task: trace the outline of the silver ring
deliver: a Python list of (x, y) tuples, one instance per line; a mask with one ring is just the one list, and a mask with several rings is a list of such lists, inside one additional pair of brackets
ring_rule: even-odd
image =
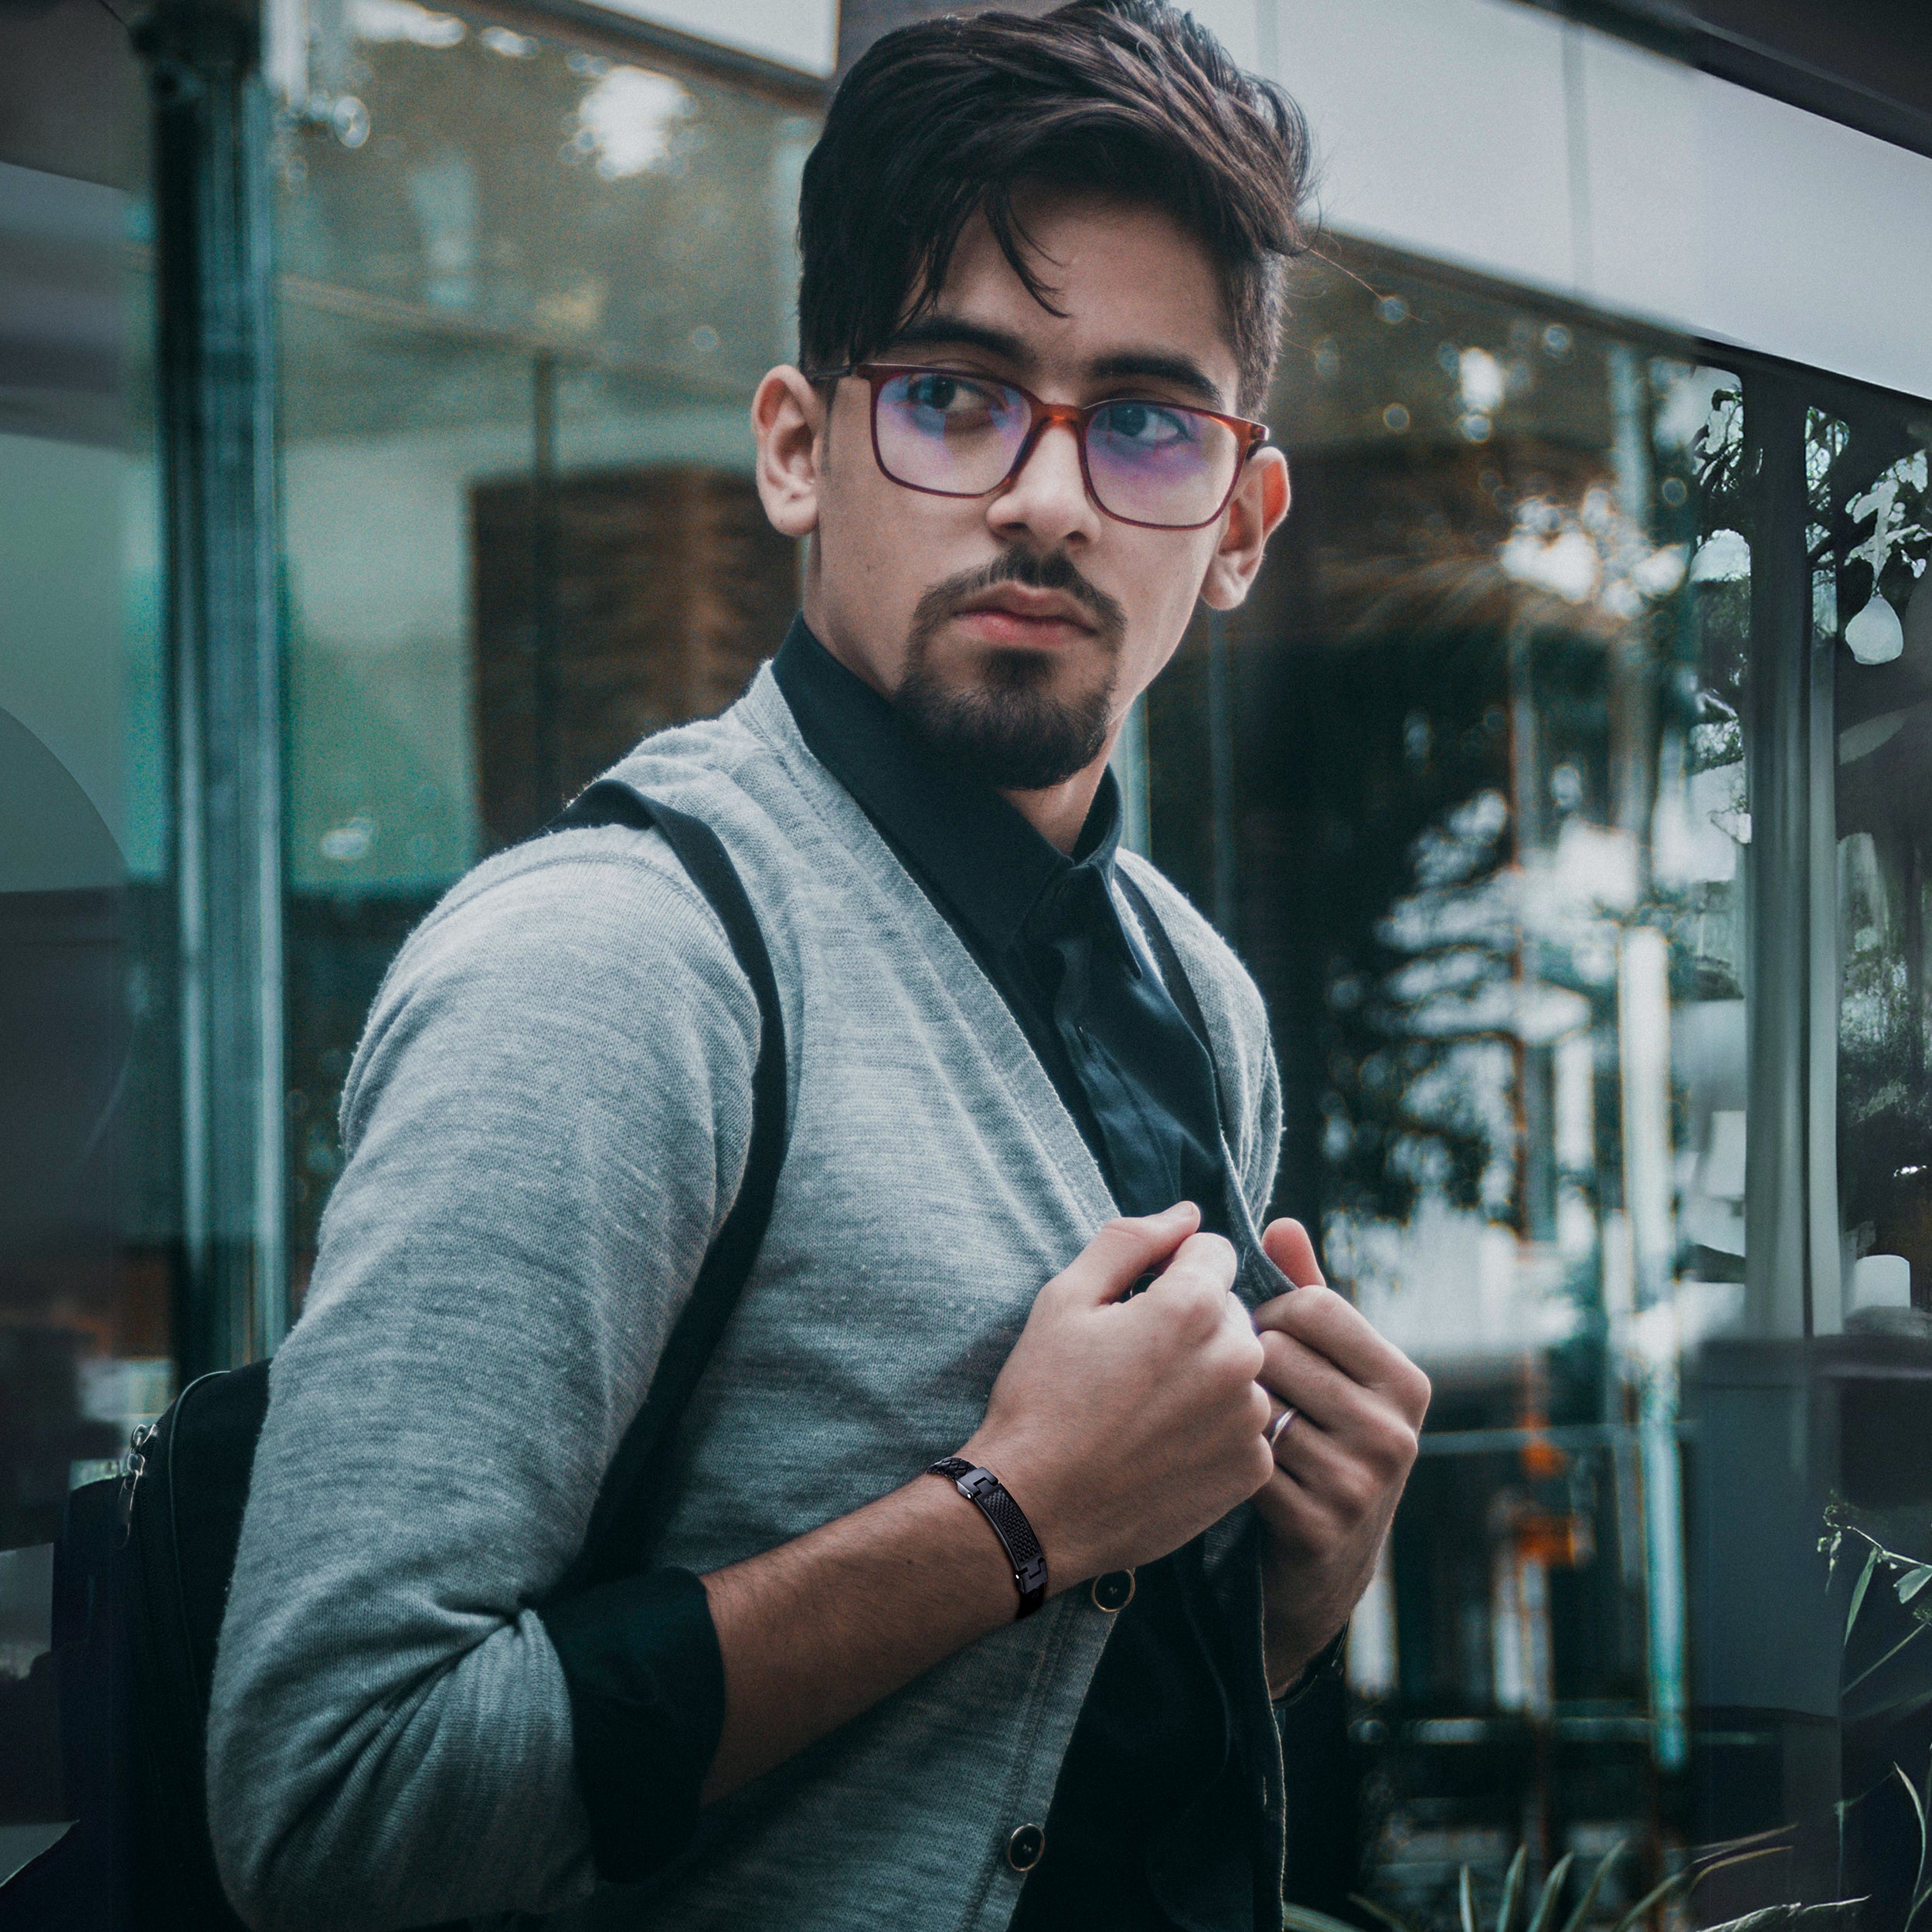
[(1295, 1420), (1298, 1412), (1293, 1406), (1285, 1406), (1281, 1416), (1276, 1419), (1267, 1431), (1267, 1437), (1271, 1448), (1276, 1445), (1291, 1423)]

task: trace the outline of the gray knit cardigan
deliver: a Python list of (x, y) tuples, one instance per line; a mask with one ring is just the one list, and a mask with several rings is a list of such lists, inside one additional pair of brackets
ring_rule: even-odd
[[(716, 918), (655, 834), (610, 828), (553, 835), (484, 862), (454, 889), (402, 949), (373, 1007), (343, 1097), (345, 1151), (303, 1313), (277, 1359), (213, 1685), (208, 1784), (219, 1869), (243, 1914), (259, 1927), (367, 1932), (512, 1911), (559, 1915), (561, 1925), (994, 1932), (1010, 1918), (1022, 1881), (1003, 1856), (1012, 1828), (1046, 1817), (1060, 1764), (1111, 1621), (1081, 1588), (973, 1645), (706, 1815), (690, 1854), (645, 1887), (595, 1889), (563, 1677), (532, 1605), (562, 1573), (746, 1160), (757, 1009)], [(765, 1550), (893, 1489), (970, 1434), (1036, 1292), (1116, 1210), (1088, 1148), (1005, 1003), (853, 801), (807, 750), (768, 668), (724, 717), (648, 739), (618, 774), (711, 823), (734, 855), (767, 938), (785, 1005), (791, 1114), (789, 1148), (764, 1251), (689, 1414), (689, 1471), (657, 1559), (703, 1572)], [(1128, 858), (1165, 924), (1208, 1018), (1223, 1093), (1247, 1300), (1280, 1287), (1253, 1238), (1277, 1158), (1280, 1094), (1258, 994), (1209, 927), (1151, 867)], [(1213, 1532), (1209, 1576), (1253, 1643), (1239, 1701), (1268, 1820), (1281, 1833), (1283, 1780), (1262, 1664), (1254, 1526), (1244, 1509)]]

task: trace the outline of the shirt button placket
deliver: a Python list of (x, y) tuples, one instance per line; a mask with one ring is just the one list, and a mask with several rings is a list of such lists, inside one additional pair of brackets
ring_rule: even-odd
[(1023, 1873), (1030, 1870), (1039, 1862), (1045, 1849), (1046, 1836), (1043, 1826), (1029, 1821), (1015, 1828), (1009, 1835), (1005, 1845), (1005, 1858), (1012, 1869)]

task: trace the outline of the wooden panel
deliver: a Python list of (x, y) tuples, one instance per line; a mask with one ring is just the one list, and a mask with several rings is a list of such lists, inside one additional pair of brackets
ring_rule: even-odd
[(494, 849), (526, 835), (645, 736), (670, 725), (721, 712), (741, 692), (759, 664), (775, 650), (797, 600), (796, 549), (767, 522), (749, 478), (691, 465), (577, 474), (547, 485), (526, 478), (476, 485), (471, 496), (478, 784), (485, 835)]

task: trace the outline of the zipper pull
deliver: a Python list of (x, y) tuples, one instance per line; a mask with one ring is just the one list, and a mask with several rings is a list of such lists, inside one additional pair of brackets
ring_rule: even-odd
[(133, 1434), (128, 1449), (123, 1459), (117, 1510), (117, 1525), (114, 1547), (124, 1547), (129, 1541), (136, 1486), (146, 1470), (145, 1451), (154, 1438), (158, 1425), (152, 1423), (143, 1425)]

